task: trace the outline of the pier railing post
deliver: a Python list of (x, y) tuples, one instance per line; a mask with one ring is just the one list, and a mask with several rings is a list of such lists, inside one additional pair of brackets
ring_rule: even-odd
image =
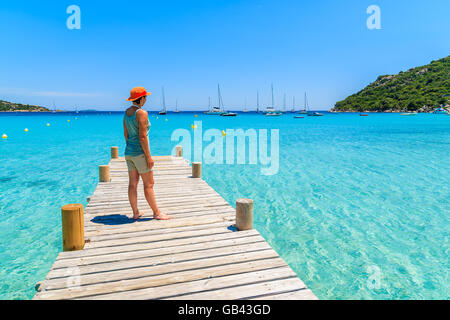
[(111, 147), (111, 159), (118, 159), (119, 157), (119, 148), (117, 147)]
[(202, 174), (202, 164), (198, 162), (194, 162), (193, 164), (192, 162), (192, 177), (195, 178), (201, 178)]
[(99, 178), (100, 182), (109, 182), (111, 181), (110, 176), (110, 169), (109, 165), (102, 165), (100, 166), (99, 167)]
[(176, 149), (176, 157), (182, 157), (183, 153), (182, 148), (181, 146), (177, 146)]
[(236, 227), (239, 231), (252, 230), (253, 228), (253, 200), (249, 199), (238, 199), (236, 202)]
[(79, 204), (72, 204), (64, 206), (61, 210), (62, 218), (63, 247), (63, 251), (73, 251), (82, 250), (85, 244), (84, 233), (84, 212), (83, 205)]

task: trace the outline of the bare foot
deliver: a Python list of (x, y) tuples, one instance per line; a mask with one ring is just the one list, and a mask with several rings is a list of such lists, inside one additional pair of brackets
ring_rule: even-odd
[(136, 221), (145, 215), (143, 214), (142, 213), (138, 211), (138, 214), (134, 214), (133, 217), (134, 220)]
[(153, 215), (153, 218), (156, 220), (171, 220), (172, 218), (172, 217), (163, 213), (159, 212), (159, 213)]

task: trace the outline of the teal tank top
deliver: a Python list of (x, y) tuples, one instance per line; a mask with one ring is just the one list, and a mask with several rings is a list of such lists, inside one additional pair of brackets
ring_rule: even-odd
[[(125, 113), (124, 119), (125, 123), (128, 133), (127, 144), (126, 142), (125, 156), (138, 156), (145, 153), (144, 152), (140, 143), (139, 136), (139, 124), (136, 118), (136, 113), (141, 109), (137, 109), (133, 115), (129, 116)], [(151, 124), (148, 120), (147, 129), (147, 137), (149, 132)]]

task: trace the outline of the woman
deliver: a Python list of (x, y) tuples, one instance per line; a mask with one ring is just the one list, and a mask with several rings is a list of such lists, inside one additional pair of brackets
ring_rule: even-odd
[(140, 176), (143, 180), (145, 197), (153, 212), (153, 218), (159, 220), (170, 220), (171, 217), (161, 212), (158, 207), (156, 201), (153, 188), (154, 184), (153, 173), (154, 162), (150, 153), (148, 135), (150, 127), (150, 123), (148, 119), (148, 113), (142, 109), (146, 102), (147, 98), (151, 93), (146, 91), (145, 88), (139, 87), (131, 89), (131, 94), (127, 101), (132, 101), (133, 105), (126, 110), (123, 123), (124, 127), (124, 133), (126, 144), (125, 156), (128, 168), (129, 176), (129, 186), (128, 191), (129, 201), (133, 211), (133, 219), (137, 220), (144, 215), (138, 210), (137, 191)]

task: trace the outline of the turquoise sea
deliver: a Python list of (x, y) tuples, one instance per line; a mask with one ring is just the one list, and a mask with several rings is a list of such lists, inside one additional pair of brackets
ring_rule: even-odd
[[(255, 200), (255, 226), (300, 277), (320, 299), (449, 299), (449, 252), (450, 116), (426, 114), (407, 117), (396, 114), (372, 114), (368, 117), (361, 117), (357, 114), (327, 114), (323, 117), (309, 117), (294, 119), (292, 113), (276, 118), (249, 113), (230, 118), (190, 113), (181, 113), (151, 119), (150, 139), (152, 155), (168, 155), (176, 144), (170, 141), (171, 133), (178, 128), (190, 129), (194, 121), (202, 121), (203, 128), (279, 129), (279, 173), (272, 176), (262, 176), (259, 165), (204, 165), (204, 179), (234, 206), (235, 199), (246, 197)], [(0, 139), (0, 299), (31, 299), (34, 294), (34, 284), (44, 278), (61, 248), (60, 206), (69, 203), (86, 203), (86, 199), (95, 189), (98, 178), (98, 165), (109, 163), (110, 146), (117, 145), (124, 151), (121, 113), (102, 113), (24, 114), (0, 113), (0, 135), (7, 134), (8, 139)]]

